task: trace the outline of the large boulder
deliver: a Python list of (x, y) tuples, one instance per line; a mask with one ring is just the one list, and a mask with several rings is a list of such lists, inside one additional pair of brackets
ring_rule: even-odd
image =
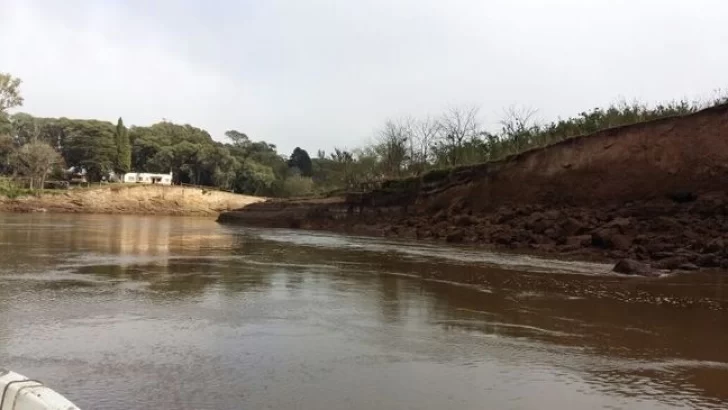
[(622, 259), (614, 266), (613, 271), (617, 273), (628, 275), (646, 276), (651, 277), (656, 276), (660, 274), (650, 267), (650, 265), (642, 263), (632, 259)]
[(651, 220), (650, 224), (652, 229), (657, 231), (672, 232), (683, 232), (683, 225), (676, 219), (671, 217), (663, 216), (659, 216)]
[(633, 239), (631, 236), (624, 234), (618, 227), (605, 227), (594, 231), (591, 235), (591, 242), (592, 246), (603, 249), (609, 249), (625, 251), (631, 247), (633, 243)]
[(692, 263), (686, 263), (679, 266), (678, 269), (684, 271), (696, 271), (700, 269), (699, 266), (696, 265)]
[(633, 239), (626, 235), (621, 234), (612, 235), (610, 239), (612, 248), (616, 250), (627, 251), (632, 245)]
[(686, 203), (695, 201), (698, 197), (697, 193), (686, 191), (680, 191), (678, 192), (674, 192), (667, 195), (673, 201), (677, 203)]
[(472, 216), (468, 215), (460, 215), (454, 219), (454, 222), (456, 226), (464, 227), (474, 225), (476, 222), (474, 218)]
[(543, 218), (547, 220), (554, 221), (560, 218), (561, 216), (561, 212), (557, 210), (550, 210), (543, 213)]
[(591, 235), (579, 235), (577, 236), (570, 236), (566, 238), (565, 245), (578, 248), (590, 246), (592, 239)]
[(706, 245), (704, 249), (706, 252), (711, 253), (723, 252), (725, 249), (725, 243), (722, 238), (717, 238), (710, 240)]
[(664, 269), (673, 270), (678, 269), (682, 266), (689, 263), (689, 261), (687, 257), (680, 255), (676, 255), (666, 258), (662, 259), (656, 263), (656, 267), (660, 269)]
[(465, 236), (463, 231), (459, 229), (458, 229), (449, 233), (446, 237), (446, 242), (453, 243), (459, 243), (463, 242)]
[(615, 228), (622, 233), (626, 233), (629, 229), (631, 225), (631, 221), (627, 218), (620, 217), (614, 219), (605, 225), (604, 228)]
[(565, 236), (562, 227), (561, 229), (558, 225), (554, 225), (554, 226), (547, 229), (543, 232), (544, 235), (551, 239), (555, 241), (562, 242), (565, 240)]
[(562, 225), (563, 230), (567, 236), (572, 236), (581, 235), (586, 232), (586, 227), (579, 220), (570, 217), (566, 219)]
[(720, 255), (716, 254), (702, 254), (697, 258), (696, 265), (704, 267), (713, 268), (720, 267), (722, 260)]
[(611, 241), (611, 237), (617, 233), (613, 229), (604, 228), (593, 231), (591, 235), (591, 242), (592, 246), (599, 248), (605, 249), (609, 249), (612, 245)]

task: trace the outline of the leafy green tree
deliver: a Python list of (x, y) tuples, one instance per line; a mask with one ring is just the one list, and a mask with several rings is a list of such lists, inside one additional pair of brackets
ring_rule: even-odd
[(20, 93), (20, 87), (22, 80), (18, 78), (14, 78), (9, 73), (0, 73), (0, 113), (5, 113), (9, 109), (22, 106), (24, 100)]
[(75, 121), (64, 118), (49, 118), (35, 117), (26, 113), (19, 112), (9, 117), (11, 122), (16, 144), (21, 146), (30, 142), (37, 141), (44, 142), (61, 151), (69, 125)]
[(124, 125), (122, 118), (120, 117), (117, 122), (115, 130), (114, 137), (117, 153), (115, 163), (115, 173), (125, 173), (131, 171), (131, 146), (127, 129)]
[(335, 148), (333, 153), (329, 154), (332, 162), (331, 172), (333, 177), (332, 180), (337, 188), (354, 188), (356, 185), (356, 181), (354, 169), (355, 165), (355, 160), (352, 153), (344, 149)]
[(11, 174), (13, 169), (12, 164), (12, 158), (16, 148), (13, 140), (10, 135), (0, 135), (0, 174)]
[(230, 130), (225, 132), (226, 137), (231, 140), (232, 144), (238, 146), (247, 146), (250, 142), (248, 136), (244, 133), (234, 130)]
[(41, 136), (42, 128), (41, 124), (42, 120), (38, 118), (36, 118), (29, 114), (20, 112), (22, 113), (17, 113), (9, 117), (12, 124), (13, 131), (17, 145), (21, 146), (28, 143), (40, 140), (42, 140)]
[(118, 153), (114, 140), (115, 128), (113, 123), (94, 120), (69, 120), (66, 124), (65, 131), (66, 135), (62, 149), (63, 156), (69, 166), (79, 167), (86, 170), (91, 181), (97, 181), (114, 169)]
[(272, 168), (258, 163), (254, 161), (247, 161), (239, 165), (234, 182), (234, 190), (236, 192), (254, 195), (270, 195), (273, 191), (274, 184), (277, 179), (276, 175)]
[(173, 172), (175, 182), (199, 184), (212, 179), (204, 174), (202, 150), (217, 145), (206, 131), (189, 125), (180, 125), (167, 122), (161, 122), (148, 127), (132, 127), (129, 132), (129, 137), (132, 142), (132, 161), (133, 167), (141, 172)]
[(13, 128), (12, 123), (8, 114), (3, 112), (0, 112), (0, 135), (8, 135), (12, 133)]
[(287, 163), (289, 168), (297, 168), (302, 176), (311, 177), (313, 173), (313, 168), (312, 161), (307, 151), (297, 146), (293, 151)]
[[(286, 159), (277, 153), (276, 145), (261, 141), (251, 141), (246, 137), (232, 138), (235, 142), (227, 147), (231, 156), (239, 163), (236, 175), (235, 191), (245, 193), (256, 193), (262, 195), (273, 195), (280, 189), (284, 180), (288, 174), (288, 167)], [(241, 181), (241, 178), (253, 178), (252, 182)], [(229, 130), (228, 137), (233, 134)]]
[(23, 97), (21, 96), (19, 88), (22, 81), (18, 78), (14, 78), (9, 74), (0, 72), (0, 135), (10, 135), (13, 131), (13, 127), (11, 118), (7, 111), (12, 108), (22, 106), (23, 102)]
[(225, 190), (232, 190), (238, 166), (238, 162), (231, 154), (227, 147), (220, 144), (207, 147), (202, 151), (200, 160), (203, 171), (204, 169), (203, 178), (200, 183), (207, 185), (213, 185)]
[(53, 147), (43, 142), (34, 141), (23, 146), (16, 151), (12, 158), (12, 161), (17, 172), (21, 175), (27, 177), (29, 181), (30, 189), (43, 188), (45, 180), (54, 165), (59, 164), (62, 160), (60, 156)]

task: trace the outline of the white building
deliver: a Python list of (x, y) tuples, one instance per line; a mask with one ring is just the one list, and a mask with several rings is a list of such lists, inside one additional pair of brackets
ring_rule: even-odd
[(122, 179), (124, 183), (136, 183), (151, 184), (172, 185), (172, 179), (173, 175), (171, 172), (167, 174), (145, 173), (128, 173), (124, 174)]

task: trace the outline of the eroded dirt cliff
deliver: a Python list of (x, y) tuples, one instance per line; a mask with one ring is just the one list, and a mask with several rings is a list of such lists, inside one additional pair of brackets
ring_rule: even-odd
[(610, 129), (513, 156), (502, 161), (427, 174), (423, 177), (385, 183), (381, 189), (321, 200), (273, 201), (252, 205), (238, 211), (223, 213), (219, 221), (274, 227), (324, 229), (363, 234), (442, 240), (454, 243), (469, 243), (566, 255), (615, 259), (626, 258), (647, 262), (658, 268), (691, 270), (700, 267), (728, 267), (728, 126), (728, 106), (722, 105), (693, 114)]

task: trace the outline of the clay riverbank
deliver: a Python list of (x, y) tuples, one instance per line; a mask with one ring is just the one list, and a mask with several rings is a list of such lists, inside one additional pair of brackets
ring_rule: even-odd
[(573, 257), (616, 261), (626, 258), (660, 269), (694, 270), (700, 268), (728, 268), (728, 116), (728, 106), (722, 105), (693, 114), (609, 129), (517, 155), (501, 161), (426, 174), (422, 177), (388, 182), (377, 190), (331, 198), (290, 201), (279, 200), (253, 204), (242, 209), (221, 214), (219, 221), (257, 226), (320, 229), (359, 234), (437, 240)]
[(264, 200), (262, 198), (191, 187), (152, 185), (112, 185), (95, 188), (75, 189), (61, 191), (47, 191), (42, 194), (11, 198), (0, 197), (0, 211), (11, 212), (51, 212), (74, 213), (129, 214), (204, 216), (214, 216), (222, 212), (240, 208)]

